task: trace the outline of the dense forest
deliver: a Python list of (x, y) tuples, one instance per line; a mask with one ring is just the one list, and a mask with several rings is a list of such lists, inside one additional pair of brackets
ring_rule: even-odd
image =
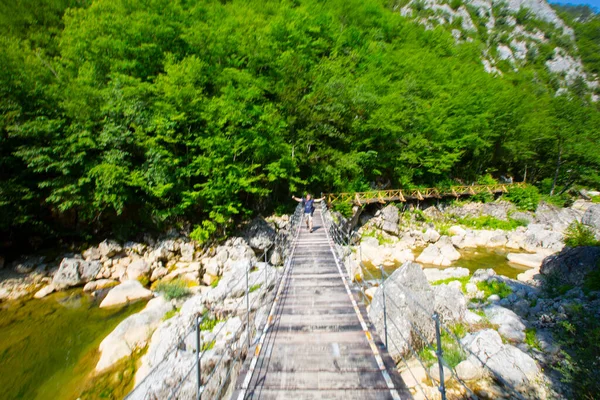
[[(392, 0), (193, 1), (189, 0), (25, 0), (0, 4), (0, 233), (3, 247), (27, 242), (33, 245), (46, 238), (88, 238), (100, 232), (118, 236), (185, 223), (202, 224), (207, 231), (226, 227), (257, 212), (269, 212), (290, 202), (291, 193), (361, 190), (376, 186), (407, 187), (471, 183), (483, 174), (510, 175), (538, 185), (541, 191), (559, 193), (576, 184), (592, 186), (600, 184), (600, 114), (588, 91), (576, 85), (557, 97), (556, 80), (541, 65), (497, 75), (485, 73), (481, 63), (482, 41), (456, 43), (450, 32), (440, 27), (428, 30), (398, 13)], [(583, 21), (575, 24), (581, 56), (590, 72), (599, 72), (597, 19), (592, 28)]]

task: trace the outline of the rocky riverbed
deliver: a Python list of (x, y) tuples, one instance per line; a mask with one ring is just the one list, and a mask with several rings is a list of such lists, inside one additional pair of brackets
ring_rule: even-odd
[[(394, 205), (362, 215), (346, 266), (351, 276), (369, 282), (366, 272), (378, 271), (381, 265), (390, 275), (389, 282), (412, 283), (411, 292), (430, 308), (424, 315), (409, 302), (400, 305), (404, 310), (391, 318), (414, 340), (410, 345), (419, 346), (431, 340), (430, 313), (437, 310), (449, 326), (461, 326), (460, 347), (466, 349), (451, 370), (484, 398), (507, 398), (506, 383), (528, 398), (568, 397), (569, 391), (547, 367), (564, 362), (564, 355), (553, 339), (552, 327), (569, 318), (569, 309), (576, 302), (593, 311), (598, 309), (596, 294), (581, 291), (582, 282), (600, 256), (595, 250), (564, 249), (564, 232), (573, 221), (582, 221), (600, 233), (600, 206), (580, 201), (573, 208), (563, 209), (542, 205), (536, 213), (523, 213), (504, 201), (488, 204), (468, 203), (461, 206), (433, 207), (401, 213)], [(289, 218), (273, 218), (253, 220), (240, 234), (214, 247), (199, 247), (184, 235), (174, 232), (159, 238), (146, 237), (138, 242), (121, 243), (108, 239), (83, 251), (51, 258), (35, 255), (4, 263), (0, 283), (0, 299), (7, 307), (19, 299), (27, 304), (35, 304), (77, 288), (88, 294), (94, 309), (113, 312), (141, 300), (138, 312), (125, 318), (113, 330), (96, 341), (98, 349), (91, 366), (84, 374), (93, 378), (118, 368), (122, 360), (141, 358), (133, 368), (134, 398), (165, 397), (176, 388), (183, 397), (195, 392), (195, 382), (189, 376), (197, 350), (203, 355), (202, 375), (217, 377), (215, 386), (206, 388), (208, 394), (226, 393), (247, 349), (248, 335), (255, 336), (267, 317), (269, 300), (278, 279), (283, 258), (278, 239), (288, 234)], [(421, 365), (408, 356), (406, 345), (390, 352), (398, 361), (407, 356), (407, 365), (400, 365), (403, 376), (417, 397), (435, 394), (435, 365)], [(476, 229), (455, 221), (486, 216), (503, 221), (526, 221), (511, 229)], [(376, 282), (370, 282), (369, 297), (374, 299), (368, 314), (381, 335), (380, 291)], [(550, 274), (561, 281), (568, 290), (558, 295), (549, 293), (543, 286)], [(203, 318), (201, 348), (197, 349), (195, 335), (189, 330), (196, 318)], [(247, 271), (249, 276), (251, 320), (246, 319), (245, 280), (239, 280)], [(400, 289), (389, 293), (390, 298), (399, 302), (406, 297)], [(178, 287), (182, 293), (174, 296), (163, 289), (171, 284)], [(426, 340), (410, 330), (413, 325), (421, 326)], [(511, 265), (526, 271), (506, 273)], [(453, 388), (458, 396), (464, 394), (459, 388)]]
[[(600, 247), (567, 248), (564, 244), (564, 232), (571, 223), (583, 222), (600, 237), (600, 205), (579, 201), (572, 208), (564, 209), (543, 205), (534, 213), (521, 213), (508, 203), (502, 202), (487, 204), (469, 203), (459, 207), (431, 208), (400, 213), (393, 204), (361, 217), (360, 238), (356, 240), (346, 265), (352, 277), (372, 287), (365, 292), (370, 301), (369, 316), (380, 336), (388, 335), (390, 355), (397, 361), (404, 379), (417, 399), (438, 396), (439, 366), (428, 355), (428, 347), (435, 342), (433, 313), (437, 311), (451, 335), (445, 336), (443, 343), (450, 365), (444, 368), (450, 397), (461, 398), (472, 392), (483, 398), (573, 398), (572, 386), (563, 384), (560, 371), (568, 361), (568, 348), (561, 348), (555, 337), (555, 327), (569, 322), (574, 310), (581, 308), (591, 315), (600, 315), (600, 293), (584, 289), (585, 283), (600, 266)], [(518, 217), (525, 222), (513, 229), (475, 229), (447, 222), (485, 216), (504, 221)], [(456, 267), (464, 257), (473, 258), (473, 252), (504, 255), (503, 263), (481, 264), (479, 269)], [(383, 316), (383, 296), (379, 280), (379, 267), (391, 275), (385, 282), (387, 331)], [(511, 276), (501, 275), (507, 268), (497, 268), (499, 264), (511, 264), (525, 271)], [(417, 359), (414, 352), (424, 348)]]
[[(133, 393), (144, 397), (153, 392), (159, 399), (184, 380), (185, 370), (194, 359), (195, 335), (184, 335), (198, 316), (207, 320), (201, 337), (206, 360), (219, 360), (232, 342), (246, 343), (246, 303), (242, 300), (246, 290), (245, 272), (249, 272), (251, 323), (258, 326), (265, 321), (268, 298), (280, 274), (279, 269), (283, 261), (279, 240), (288, 234), (289, 218), (285, 216), (253, 220), (242, 232), (240, 237), (234, 237), (217, 246), (200, 247), (184, 235), (174, 232), (157, 239), (145, 237), (143, 241), (122, 243), (112, 240), (106, 240), (79, 253), (66, 254), (54, 259), (41, 256), (23, 257), (4, 266), (0, 283), (0, 303), (8, 310), (24, 306), (33, 309), (75, 289), (79, 298), (90, 299), (87, 308), (103, 315), (124, 315), (115, 325), (107, 325), (88, 341), (94, 344), (78, 374), (79, 384), (64, 398), (75, 398), (83, 392), (82, 398), (95, 398), (94, 390), (83, 391), (94, 380), (121, 367), (123, 360), (136, 359), (142, 354), (134, 379), (117, 379), (112, 385), (129, 385), (116, 391), (129, 390), (150, 374), (162, 373), (161, 377), (152, 376), (153, 385)], [(37, 319), (29, 326), (26, 320), (18, 322), (6, 320), (3, 328), (43, 332), (44, 322)], [(34, 344), (24, 349), (25, 356), (39, 364), (39, 347)], [(74, 355), (68, 346), (61, 346), (62, 341), (57, 340), (56, 352)], [(85, 311), (80, 320), (64, 319), (76, 327), (86, 323)], [(216, 363), (205, 362), (203, 368), (206, 374), (212, 372)], [(226, 360), (218, 370), (227, 372), (232, 360)], [(23, 384), (36, 386), (42, 383), (33, 377)], [(173, 360), (167, 354), (173, 346), (177, 347)], [(25, 379), (7, 372), (6, 379)], [(128, 316), (123, 312), (135, 309), (136, 313)], [(192, 389), (184, 385), (182, 394)], [(257, 334), (255, 327), (247, 332)], [(8, 398), (19, 398), (16, 392)], [(9, 345), (3, 336), (2, 345)]]

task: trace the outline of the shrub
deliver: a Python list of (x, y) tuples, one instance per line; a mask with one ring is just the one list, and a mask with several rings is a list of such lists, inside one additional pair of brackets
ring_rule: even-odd
[(520, 226), (525, 226), (529, 223), (525, 220), (508, 218), (508, 221), (501, 220), (490, 216), (485, 215), (478, 217), (471, 217), (459, 218), (458, 221), (461, 224), (468, 227), (476, 229), (490, 229), (513, 230)]
[(172, 281), (166, 282), (159, 282), (156, 286), (156, 291), (161, 292), (165, 297), (168, 300), (181, 298), (186, 296), (190, 293), (186, 282), (180, 279), (177, 279)]
[(333, 205), (333, 210), (338, 212), (344, 216), (345, 218), (349, 218), (353, 216), (352, 206), (351, 204), (344, 202), (338, 202)]
[(534, 349), (541, 350), (540, 344), (539, 341), (536, 336), (536, 329), (534, 328), (527, 328), (525, 331), (526, 338), (525, 341), (526, 343), (530, 349)]
[(535, 211), (537, 208), (540, 198), (539, 190), (534, 186), (529, 185), (525, 187), (511, 187), (505, 197), (519, 208), (520, 210)]
[(206, 243), (212, 236), (216, 231), (216, 226), (212, 221), (204, 220), (201, 225), (196, 226), (194, 230), (190, 234), (190, 238), (197, 242), (201, 245)]
[(453, 281), (457, 281), (461, 283), (462, 288), (463, 292), (467, 293), (466, 292), (466, 286), (470, 279), (470, 276), (464, 276), (466, 277), (456, 278), (449, 278), (437, 281), (431, 282), (432, 287), (433, 286), (437, 285), (446, 284)]
[(566, 246), (570, 247), (589, 246), (596, 246), (600, 244), (596, 239), (593, 230), (589, 227), (582, 223), (577, 221), (575, 221), (569, 225), (565, 232), (564, 241)]
[(508, 296), (512, 293), (512, 289), (505, 283), (500, 281), (493, 280), (491, 281), (481, 281), (477, 283), (478, 289), (484, 292), (485, 299), (486, 298), (494, 294), (498, 295), (500, 298), (504, 298)]

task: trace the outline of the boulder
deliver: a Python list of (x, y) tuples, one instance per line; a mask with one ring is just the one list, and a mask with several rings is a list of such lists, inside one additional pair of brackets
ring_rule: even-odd
[[(429, 376), (436, 382), (440, 382), (440, 373), (439, 366), (436, 362), (429, 370)], [(448, 367), (444, 365), (443, 368), (444, 379), (444, 383), (447, 383), (451, 378), (452, 380), (452, 373)]]
[(490, 268), (488, 269), (479, 269), (474, 272), (472, 277), (471, 277), (470, 281), (474, 283), (482, 281), (487, 281), (491, 278), (497, 276), (496, 272), (492, 269)]
[(89, 282), (84, 286), (83, 290), (86, 292), (93, 292), (97, 290), (99, 290), (111, 287), (118, 285), (118, 283), (116, 280), (106, 279), (100, 279), (93, 281)]
[(441, 235), (434, 229), (430, 228), (428, 228), (424, 234), (423, 236), (423, 240), (430, 243), (435, 243), (439, 240)]
[(192, 243), (182, 243), (180, 247), (181, 258), (179, 259), (182, 261), (188, 262), (192, 262), (194, 260), (195, 248), (194, 244)]
[(100, 357), (95, 369), (99, 372), (109, 368), (123, 358), (131, 356), (135, 350), (145, 347), (154, 330), (158, 327), (164, 315), (169, 311), (173, 309), (173, 305), (161, 296), (157, 298), (150, 300), (144, 309), (139, 313), (130, 316), (121, 322), (101, 343), (99, 347)]
[(397, 235), (399, 231), (399, 212), (397, 207), (392, 204), (388, 204), (381, 212), (382, 217), (383, 221), (381, 227), (384, 231), (394, 235)]
[(453, 226), (448, 229), (448, 233), (452, 236), (465, 236), (467, 232), (464, 228), (454, 225), (456, 226)]
[(587, 209), (583, 215), (581, 222), (592, 227), (597, 230), (600, 230), (600, 204), (594, 204)]
[(526, 251), (535, 252), (541, 249), (548, 249), (554, 251), (559, 251), (564, 247), (563, 238), (561, 233), (546, 229), (543, 225), (537, 224), (529, 224), (525, 233), (525, 239), (522, 246)]
[(279, 249), (274, 249), (276, 250), (272, 252), (270, 259), (270, 264), (274, 266), (279, 266), (283, 264), (283, 258)]
[(139, 300), (145, 300), (150, 299), (153, 295), (151, 291), (143, 287), (143, 286), (138, 280), (129, 280), (120, 284), (109, 291), (107, 295), (101, 303), (99, 308), (118, 306)]
[(168, 274), (168, 269), (163, 267), (156, 267), (152, 272), (150, 279), (151, 282), (153, 282), (160, 279)]
[(561, 253), (547, 257), (543, 262), (540, 269), (542, 275), (550, 276), (551, 275), (559, 279), (562, 284), (568, 284), (578, 286), (582, 285), (587, 274), (593, 270), (598, 268), (600, 261), (600, 247), (594, 246), (585, 246), (573, 248), (565, 248)]
[(474, 333), (468, 334), (461, 340), (461, 344), (465, 347), (469, 355), (467, 360), (477, 367), (483, 367), (484, 374), (495, 376), (517, 389), (523, 386), (533, 384), (540, 372), (540, 370), (535, 361), (528, 355), (515, 347), (511, 345), (504, 345), (500, 336), (497, 332), (491, 329), (487, 329)]
[(465, 322), (469, 323), (470, 324), (476, 324), (480, 322), (481, 322), (482, 318), (481, 316), (469, 310), (466, 310), (464, 317)]
[(433, 286), (434, 300), (435, 302), (434, 309), (440, 316), (442, 321), (448, 323), (457, 322), (463, 320), (467, 309), (465, 297), (459, 289), (448, 284), (439, 285)]
[(384, 336), (383, 294), (385, 290), (387, 318), (388, 323), (393, 320), (393, 327), (388, 327), (388, 340), (395, 345), (389, 347), (390, 355), (398, 362), (402, 355), (410, 353), (410, 346), (417, 348), (425, 344), (423, 339), (430, 343), (435, 337), (434, 324), (432, 318), (435, 303), (433, 291), (429, 285), (420, 265), (412, 262), (406, 262), (391, 275), (385, 282), (384, 286), (379, 288), (375, 294), (370, 306), (368, 314), (380, 337)]
[(126, 273), (126, 280), (135, 280), (143, 276), (148, 276), (150, 272), (150, 265), (145, 261), (141, 259), (138, 259), (127, 266)]
[(572, 222), (580, 220), (582, 217), (582, 212), (568, 208), (561, 208), (545, 203), (541, 203), (536, 210), (534, 222), (541, 225), (546, 229), (560, 233), (562, 233)]
[(479, 380), (484, 374), (483, 368), (479, 365), (475, 365), (475, 364), (468, 360), (464, 360), (458, 364), (455, 368), (455, 372), (459, 379), (466, 381)]
[[(593, 202), (582, 199), (578, 199), (572, 204), (571, 208), (575, 210), (580, 211), (584, 213), (595, 203), (591, 203)], [(582, 217), (582, 221), (583, 223), (583, 219)], [(585, 218), (585, 213), (584, 215)]]
[(540, 267), (543, 261), (547, 255), (542, 253), (527, 254), (525, 253), (508, 253), (507, 256), (508, 261), (517, 264), (525, 266), (532, 268), (536, 268)]
[(109, 258), (114, 256), (121, 252), (122, 248), (118, 242), (110, 240), (105, 240), (98, 245), (98, 250), (102, 258)]
[(274, 242), (276, 235), (275, 231), (262, 217), (257, 217), (251, 221), (244, 231), (244, 237), (252, 249), (262, 251), (268, 249)]
[(426, 276), (428, 281), (433, 282), (453, 278), (458, 278), (465, 277), (470, 275), (470, 271), (468, 269), (459, 267), (453, 267), (451, 268), (440, 269), (434, 268), (425, 268), (423, 271)]
[(507, 339), (516, 342), (525, 342), (525, 326), (517, 314), (506, 308), (496, 305), (490, 305), (483, 310), (491, 323), (499, 325), (498, 332)]
[(416, 261), (426, 264), (445, 266), (448, 266), (452, 264), (452, 262), (460, 258), (460, 253), (454, 249), (452, 245), (448, 244), (441, 247), (441, 248), (431, 243), (427, 248), (425, 248), (421, 254), (417, 257)]
[(61, 263), (57, 272), (54, 274), (52, 283), (58, 291), (59, 290), (83, 284), (96, 278), (102, 267), (102, 264), (98, 261), (86, 261), (75, 258), (64, 258)]
[(40, 299), (54, 292), (56, 289), (53, 284), (50, 284), (46, 286), (38, 291), (34, 294), (34, 298), (39, 299)]
[(82, 254), (85, 260), (90, 261), (99, 260), (103, 257), (98, 247), (94, 246), (92, 246), (85, 250)]

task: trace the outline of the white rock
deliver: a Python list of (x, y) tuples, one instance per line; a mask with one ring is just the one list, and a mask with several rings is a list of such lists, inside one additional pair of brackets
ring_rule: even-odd
[(454, 225), (456, 226), (453, 226), (448, 229), (448, 233), (451, 235), (465, 236), (467, 232), (464, 228)]
[(464, 360), (458, 364), (455, 368), (456, 373), (458, 378), (465, 381), (478, 380), (485, 374), (481, 366), (473, 364), (470, 360)]
[(541, 253), (528, 254), (524, 253), (509, 253), (507, 256), (508, 261), (517, 264), (525, 266), (532, 268), (539, 268), (544, 260), (548, 255)]
[(496, 305), (492, 305), (485, 308), (484, 311), (490, 322), (499, 325), (498, 332), (507, 339), (517, 342), (525, 342), (525, 326), (522, 322), (519, 316), (509, 309)]
[(467, 359), (476, 366), (485, 366), (486, 375), (491, 370), (512, 385), (518, 387), (524, 384), (531, 383), (535, 380), (540, 371), (538, 366), (532, 358), (515, 347), (510, 345), (504, 345), (500, 336), (496, 331), (489, 329), (466, 335), (461, 341), (461, 343), (471, 354)]
[(56, 289), (53, 284), (49, 284), (34, 294), (34, 298), (39, 299), (40, 299), (54, 292)]
[(119, 283), (117, 281), (109, 279), (101, 279), (89, 282), (84, 286), (83, 290), (86, 292), (91, 292), (102, 289), (114, 286), (115, 286)]
[(481, 316), (469, 310), (466, 310), (464, 318), (465, 322), (466, 322), (470, 324), (475, 324), (481, 322), (482, 318)]
[(153, 282), (160, 279), (161, 278), (168, 274), (168, 269), (163, 267), (156, 267), (152, 272), (152, 274), (150, 280)]
[(100, 344), (99, 349), (101, 355), (96, 367), (96, 371), (102, 371), (110, 367), (123, 358), (129, 356), (137, 349), (145, 347), (154, 330), (158, 327), (165, 313), (173, 309), (173, 305), (161, 296), (157, 298), (150, 300), (145, 308), (140, 313), (132, 315), (121, 322)]
[(449, 268), (440, 269), (436, 268), (426, 268), (422, 270), (426, 276), (428, 281), (433, 282), (453, 278), (458, 278), (465, 277), (470, 275), (470, 271), (466, 268), (458, 267), (453, 267)]
[(441, 235), (435, 230), (430, 228), (429, 229), (428, 228), (423, 236), (423, 239), (428, 242), (433, 243), (437, 242), (440, 238)]
[(366, 297), (370, 300), (374, 297), (378, 289), (378, 287), (371, 287), (367, 289), (366, 288), (365, 293)]
[(124, 282), (110, 290), (107, 295), (101, 303), (99, 308), (104, 308), (126, 304), (133, 301), (150, 299), (153, 295), (151, 291), (143, 287), (141, 283), (136, 280), (130, 280)]

